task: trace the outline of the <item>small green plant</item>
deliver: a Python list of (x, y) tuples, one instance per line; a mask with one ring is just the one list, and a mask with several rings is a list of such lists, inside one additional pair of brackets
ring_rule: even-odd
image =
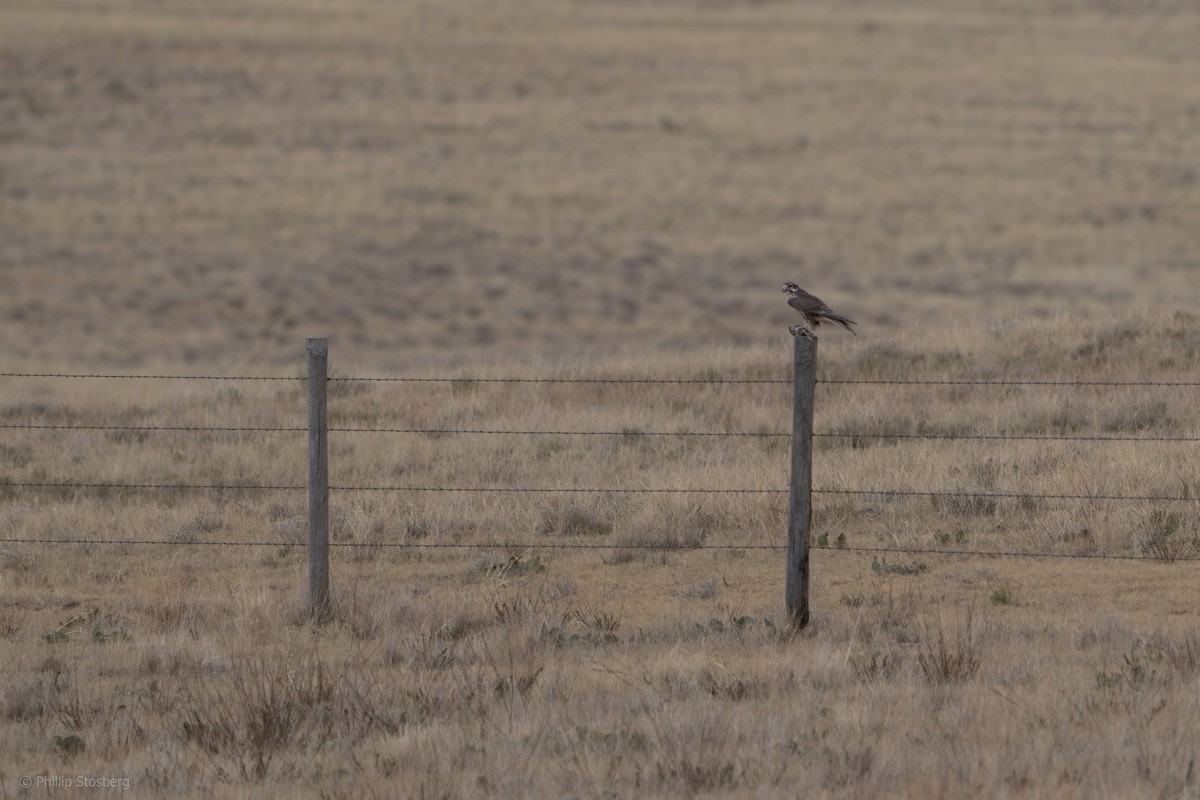
[(601, 513), (581, 507), (573, 503), (562, 505), (555, 505), (543, 510), (538, 530), (539, 535), (584, 536), (597, 536), (610, 534), (613, 530), (613, 523)]
[(751, 678), (744, 678), (731, 673), (704, 669), (697, 675), (697, 682), (702, 689), (714, 698), (736, 702), (751, 698), (762, 696), (766, 694), (766, 688), (762, 683)]
[(907, 564), (890, 564), (885, 560), (873, 559), (871, 566), (873, 572), (879, 575), (905, 575), (909, 576), (918, 574), (926, 569), (928, 566), (920, 562), (914, 562)]
[(106, 633), (100, 625), (97, 625), (92, 628), (91, 635), (92, 641), (97, 643), (120, 642), (127, 641), (129, 637), (124, 631), (117, 629), (107, 632)]
[(71, 735), (63, 736), (55, 736), (54, 741), (56, 747), (62, 754), (72, 756), (84, 752), (86, 745), (83, 739), (77, 735)]
[(682, 597), (700, 599), (710, 599), (717, 596), (719, 589), (716, 579), (711, 579), (692, 586), (684, 590), (680, 593)]
[(537, 664), (518, 674), (498, 675), (493, 684), (493, 690), (497, 698), (505, 698), (511, 696), (514, 689), (520, 697), (527, 698), (544, 669), (544, 664)]
[(28, 465), (32, 459), (32, 453), (26, 450), (9, 447), (5, 445), (0, 445), (0, 462), (18, 468), (22, 468)]
[(522, 559), (517, 556), (511, 556), (506, 559), (487, 566), (485, 571), (490, 575), (501, 576), (519, 576), (546, 571), (546, 565), (536, 556), (529, 559)]
[(967, 534), (965, 530), (960, 528), (955, 530), (953, 534), (946, 532), (936, 532), (934, 535), (935, 542), (941, 546), (948, 546), (952, 542), (955, 544), (965, 544), (967, 540)]
[(1189, 679), (1200, 673), (1200, 639), (1193, 635), (1176, 640), (1164, 634), (1158, 633), (1146, 640), (1138, 639), (1131, 646), (1128, 653), (1122, 655), (1122, 666), (1116, 670), (1097, 672), (1097, 685), (1102, 688), (1123, 685), (1136, 687), (1145, 684), (1163, 684), (1177, 677)]
[(1000, 587), (992, 592), (989, 599), (993, 605), (1013, 605), (1014, 599), (1011, 590), (1007, 587)]

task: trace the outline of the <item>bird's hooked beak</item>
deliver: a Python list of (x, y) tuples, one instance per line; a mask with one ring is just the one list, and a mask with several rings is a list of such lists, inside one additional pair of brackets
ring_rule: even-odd
[(789, 293), (792, 289), (793, 284), (789, 283), (784, 283), (781, 290), (785, 293)]

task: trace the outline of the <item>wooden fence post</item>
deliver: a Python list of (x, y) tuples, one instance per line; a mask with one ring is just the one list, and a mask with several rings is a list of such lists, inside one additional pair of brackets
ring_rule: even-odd
[(794, 335), (794, 382), (791, 481), (788, 515), (788, 535), (785, 601), (791, 625), (797, 628), (804, 628), (809, 623), (809, 545), (811, 521), (812, 451), (817, 337), (802, 329)]
[(307, 342), (308, 436), (309, 461), (308, 478), (309, 512), (308, 536), (309, 585), (308, 606), (309, 614), (315, 621), (322, 622), (329, 618), (331, 610), (329, 594), (329, 535), (327, 415), (327, 397), (326, 393), (328, 344), (327, 338), (308, 338)]

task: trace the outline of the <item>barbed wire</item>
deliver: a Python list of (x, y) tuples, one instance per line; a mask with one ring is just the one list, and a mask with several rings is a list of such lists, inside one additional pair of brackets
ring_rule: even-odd
[(994, 386), (998, 387), (1017, 386), (1101, 387), (1200, 387), (1200, 381), (1093, 381), (1081, 380), (967, 379), (817, 379), (817, 384), (868, 385), (920, 385), (943, 386)]
[[(329, 377), (329, 382), (468, 383), (532, 384), (736, 384), (789, 385), (794, 382), (790, 379), (686, 378), (670, 379), (609, 378), (488, 378), (466, 377)], [(865, 385), (996, 386), (1000, 387), (1015, 386), (1134, 387), (1189, 387), (1200, 386), (1200, 381), (1097, 381), (1075, 380), (971, 379), (817, 379), (816, 384), (845, 385)]]
[[(790, 489), (755, 488), (656, 487), (460, 487), (393, 485), (330, 485), (330, 491), (464, 493), (574, 494), (786, 494)], [(1200, 502), (1200, 495), (1138, 495), (1060, 494), (1025, 492), (1000, 492), (965, 490), (855, 489), (839, 488), (812, 488), (812, 494), (875, 496), (887, 498), (902, 497), (1041, 500), (1066, 500), (1150, 502)], [(203, 484), (159, 484), (80, 482), (40, 482), (0, 481), (0, 488), (104, 489), (123, 490), (152, 490), (291, 491), (308, 490), (307, 485)]]
[[(331, 490), (354, 491), (439, 492), (460, 493), (514, 493), (671, 494), (787, 494), (790, 489), (748, 488), (702, 488), (586, 487), (432, 487), (410, 486), (330, 486)], [(968, 490), (925, 490), (813, 488), (811, 494), (825, 494), (891, 497), (933, 497), (989, 499), (1121, 501), (1138, 501), (1183, 502), (1200, 500), (1200, 496), (1065, 494), (972, 491)]]
[(25, 378), (80, 379), (155, 380), (229, 381), (303, 381), (307, 379), (303, 376), (244, 376), (145, 374), (109, 374), (77, 373), (21, 372), (0, 372), (0, 377)]
[(1159, 501), (1164, 502), (1200, 500), (1200, 496), (1193, 497), (1187, 494), (1179, 496), (1169, 495), (1112, 495), (1090, 494), (1060, 494), (1013, 492), (996, 492), (953, 490), (856, 489), (833, 488), (813, 488), (812, 493), (819, 494), (859, 495), (893, 497), (957, 497), (995, 499), (1042, 500), (1134, 501)]
[(949, 440), (1051, 441), (1087, 441), (1102, 442), (1109, 441), (1132, 442), (1200, 442), (1200, 436), (1182, 436), (1178, 437), (1156, 436), (1084, 435), (1078, 436), (1061, 434), (959, 434), (925, 433), (906, 434), (894, 433), (814, 433), (813, 437), (828, 438), (853, 438)]
[(199, 541), (181, 541), (165, 539), (52, 539), (11, 537), (13, 538), (0, 538), (0, 544), (33, 544), (116, 545), (153, 545), (176, 546), (219, 546), (242, 547), (281, 547), (304, 546), (298, 543), (225, 540)]
[[(551, 384), (777, 384), (781, 385), (792, 384), (791, 380), (778, 379), (668, 378), (503, 378), (382, 376), (327, 376), (327, 382), (448, 383)], [(104, 374), (25, 372), (0, 372), (0, 377), (25, 378), (74, 379), (181, 380), (208, 381), (307, 381), (306, 376), (251, 376), (205, 375), (137, 374)]]
[[(414, 542), (329, 542), (330, 547), (358, 549), (489, 549), (512, 550), (635, 550), (681, 552), (708, 550), (731, 551), (780, 551), (788, 549), (785, 545), (743, 544), (721, 545), (674, 545), (641, 543), (518, 542), (500, 542), (446, 543)], [(840, 553), (963, 556), (998, 558), (1032, 558), (1142, 561), (1163, 563), (1186, 562), (1200, 562), (1200, 557), (1182, 556), (1167, 558), (1126, 554), (1070, 553), (886, 547), (839, 546), (835, 547), (810, 547), (810, 553)], [(2, 544), (104, 545), (211, 546), (250, 547), (306, 547), (304, 542), (222, 540), (184, 541), (165, 539), (53, 539), (30, 537), (0, 538)]]
[[(696, 378), (492, 378), (470, 377), (358, 376), (329, 376), (327, 382), (451, 383), (548, 384), (672, 384), (787, 385), (793, 382), (788, 379)], [(998, 386), (1145, 387), (1199, 387), (1200, 381), (1101, 381), (1079, 380), (995, 379), (848, 379), (828, 378), (816, 380), (819, 384), (856, 385)], [(35, 372), (0, 372), (0, 377), (29, 378), (227, 381), (306, 381), (306, 376), (263, 376), (65, 373)]]
[(794, 381), (787, 379), (698, 378), (490, 378), (468, 377), (371, 377), (329, 377), (328, 382), (373, 382), (396, 383), (436, 383), (535, 384), (675, 384), (790, 385)]
[[(788, 489), (675, 487), (461, 487), (368, 485), (329, 487), (336, 491), (486, 493), (668, 494), (784, 494)], [(645, 431), (634, 429), (610, 431), (352, 427), (329, 427), (328, 432), (445, 435), (481, 435), (667, 437), (789, 437), (790, 433), (767, 431)], [(814, 488), (813, 494), (895, 497), (1156, 502), (1184, 502), (1198, 499), (1187, 495), (1133, 495), (1065, 494), (952, 490)], [(786, 384), (792, 381), (771, 379), (509, 378), (330, 377), (331, 382), (369, 381), (374, 382), (539, 384)], [(1038, 434), (1001, 434), (821, 432), (813, 436), (827, 438), (873, 439), (1196, 442), (1200, 436), (1149, 436)], [(334, 542), (333, 547), (561, 549), (734, 550), (781, 550), (783, 545), (672, 545), (553, 543), (438, 543), (384, 542), (356, 543)], [(0, 488), (145, 490), (304, 491), (307, 485), (277, 484), (201, 484), (4, 481)], [(852, 380), (830, 379), (820, 383), (856, 385), (1015, 386), (1200, 386), (1200, 382), (1146, 381), (930, 380)], [(68, 425), (25, 423), (3, 423), (1, 429), (161, 432), (301, 433), (308, 429), (298, 426)], [(838, 547), (813, 549), (863, 553), (962, 555), (991, 557), (1080, 558), (1161, 561), (1165, 559), (1146, 556), (909, 548)], [(304, 381), (304, 377), (129, 374), (29, 373), (8, 372), (0, 377), (157, 380), (268, 381)], [(0, 542), (52, 544), (294, 546), (290, 543), (236, 541), (182, 542), (165, 539), (100, 539), (68, 540), (9, 538)], [(1200, 562), (1200, 558), (1180, 557), (1171, 560)]]
[[(599, 431), (553, 430), (456, 429), (434, 428), (372, 428), (330, 427), (329, 432), (443, 435), (490, 435), (569, 436), (588, 437), (593, 436), (646, 437), (729, 437), (790, 438), (792, 433), (768, 431), (645, 431), (641, 430)], [(1029, 434), (971, 434), (935, 433), (817, 432), (812, 435), (817, 438), (959, 440), (1107, 441), (1158, 442), (1200, 442), (1200, 436), (1165, 437), (1151, 436), (1111, 436), (1089, 435), (1080, 436)]]
[[(499, 435), (589, 437), (710, 437), (787, 438), (791, 433), (770, 431), (648, 431), (635, 429), (599, 431), (555, 430), (416, 428), (357, 427), (328, 427), (329, 433), (371, 433), (437, 435)], [(817, 432), (812, 435), (816, 438), (947, 440), (1138, 442), (1200, 442), (1200, 436), (1128, 436), (1116, 435), (1000, 434), (851, 432)], [(66, 430), (132, 432), (230, 432), (297, 433), (308, 431), (304, 426), (182, 426), (160, 425), (103, 425), (0, 423), (0, 429), (21, 430)]]
[(591, 494), (769, 494), (786, 493), (788, 489), (751, 488), (666, 487), (662, 488), (642, 487), (440, 487), (418, 486), (330, 486), (330, 490), (345, 491), (445, 492), (454, 493), (522, 493), (543, 494), (566, 493)]
[(288, 427), (253, 426), (183, 426), (151, 425), (87, 425), (0, 423), (0, 429), (113, 431), (118, 432), (262, 432), (283, 433), (306, 432), (308, 428), (300, 426)]
[(218, 490), (231, 491), (258, 490), (262, 491), (307, 490), (307, 485), (259, 485), (249, 484), (245, 485), (229, 484), (156, 484), (85, 482), (34, 482), (0, 481), (0, 489), (12, 487), (21, 488), (49, 488), (62, 490), (71, 489), (153, 490)]
[[(1152, 556), (1140, 556), (1123, 554), (1071, 553), (1058, 553), (1014, 551), (966, 550), (954, 550), (931, 548), (896, 548), (841, 546), (832, 547), (810, 547), (810, 552), (836, 552), (840, 551), (864, 553), (894, 553), (912, 555), (950, 555), (992, 557), (1049, 558), (1147, 561), (1166, 562), (1166, 559)], [(1177, 556), (1169, 560), (1186, 562), (1200, 561), (1200, 557), (1191, 557)]]
[[(667, 493), (687, 494), (704, 493), (728, 494), (785, 493), (783, 489), (736, 488), (691, 488), (681, 487), (659, 488), (633, 487), (606, 487), (594, 488), (572, 487), (442, 487), (375, 485), (349, 486), (330, 485), (330, 491), (448, 492), (457, 493), (529, 493), (533, 494), (554, 493)], [(0, 481), (0, 487), (73, 489), (186, 490), (308, 490), (307, 485), (165, 484), (114, 483), (92, 482), (38, 482)]]

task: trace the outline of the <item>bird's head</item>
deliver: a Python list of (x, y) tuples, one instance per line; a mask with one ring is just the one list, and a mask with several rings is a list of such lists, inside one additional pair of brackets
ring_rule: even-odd
[(782, 285), (782, 291), (789, 294), (795, 294), (800, 291), (800, 287), (796, 283), (792, 282), (788, 282)]

